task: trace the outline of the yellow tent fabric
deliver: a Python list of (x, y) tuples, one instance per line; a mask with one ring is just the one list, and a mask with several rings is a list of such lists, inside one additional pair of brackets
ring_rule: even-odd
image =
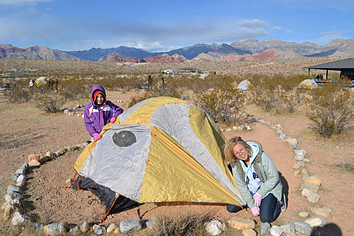
[[(144, 181), (143, 180), (140, 202), (197, 202), (220, 203), (228, 202), (234, 204), (239, 204), (235, 197), (226, 189), (194, 158), (178, 143), (167, 134), (158, 128), (152, 127), (152, 131), (154, 135), (151, 143), (149, 157), (145, 172)], [(165, 171), (167, 169), (170, 171)]]

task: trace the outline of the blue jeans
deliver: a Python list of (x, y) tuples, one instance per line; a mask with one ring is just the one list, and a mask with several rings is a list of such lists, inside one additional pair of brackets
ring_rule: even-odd
[(279, 215), (281, 211), (281, 204), (277, 199), (272, 193), (269, 193), (266, 197), (262, 199), (260, 209), (260, 219), (263, 223), (266, 222), (270, 223), (276, 220)]

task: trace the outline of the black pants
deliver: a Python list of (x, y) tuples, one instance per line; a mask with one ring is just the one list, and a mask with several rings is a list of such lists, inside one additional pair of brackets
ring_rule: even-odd
[[(281, 204), (273, 194), (269, 193), (266, 197), (262, 199), (260, 209), (260, 218), (262, 222), (266, 222), (270, 223), (275, 221), (279, 215), (281, 211)], [(238, 212), (242, 209), (240, 206), (229, 204), (227, 204), (227, 210), (232, 213)]]

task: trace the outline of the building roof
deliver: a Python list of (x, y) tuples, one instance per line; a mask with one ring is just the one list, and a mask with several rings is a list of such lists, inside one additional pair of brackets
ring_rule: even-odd
[(331, 62), (308, 67), (304, 67), (307, 69), (315, 69), (332, 70), (354, 70), (354, 58), (351, 58), (347, 59)]

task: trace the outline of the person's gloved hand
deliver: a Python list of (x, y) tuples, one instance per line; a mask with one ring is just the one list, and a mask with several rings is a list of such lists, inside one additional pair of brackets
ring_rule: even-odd
[(94, 134), (93, 137), (95, 140), (99, 140), (102, 136), (99, 134)]
[(110, 120), (110, 123), (114, 123), (116, 121), (116, 117), (112, 117)]
[(262, 196), (257, 192), (253, 195), (254, 203), (255, 201), (255, 206), (259, 207), (261, 204)]
[(252, 213), (254, 216), (258, 216), (260, 212), (260, 211), (259, 207), (253, 206), (255, 207), (251, 208)]

